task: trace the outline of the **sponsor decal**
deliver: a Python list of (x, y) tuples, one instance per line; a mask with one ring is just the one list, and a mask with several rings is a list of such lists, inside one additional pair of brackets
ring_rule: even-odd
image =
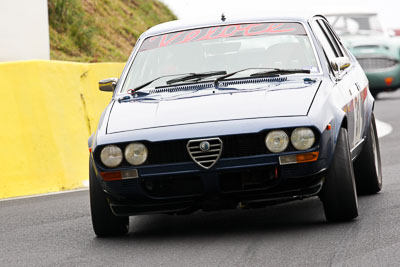
[(368, 89), (370, 88), (366, 87), (365, 87), (363, 91), (362, 90), (361, 95), (363, 101), (364, 103), (366, 99), (368, 94)]
[(164, 47), (174, 45), (205, 40), (211, 40), (221, 38), (264, 35), (283, 35), (281, 34), (289, 35), (305, 35), (306, 33), (304, 27), (299, 23), (259, 23), (257, 24), (250, 24), (228, 25), (204, 28), (177, 32), (155, 36), (146, 39), (141, 46), (139, 50), (140, 51)]
[[(347, 113), (352, 112), (356, 109), (354, 102), (359, 103), (360, 103), (359, 98), (355, 97), (354, 101), (352, 100), (344, 106), (342, 108), (343, 111)], [(369, 88), (367, 85), (360, 93), (360, 97), (363, 103), (365, 102), (368, 94), (368, 90)]]

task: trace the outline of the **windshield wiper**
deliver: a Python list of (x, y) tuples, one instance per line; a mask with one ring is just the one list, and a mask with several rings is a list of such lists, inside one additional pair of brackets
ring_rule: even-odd
[(266, 68), (252, 67), (254, 68), (250, 68), (240, 69), (240, 70), (229, 73), (214, 80), (214, 83), (217, 88), (217, 86), (218, 82), (226, 79), (227, 78), (237, 74), (238, 73), (249, 70), (274, 70), (274, 68)]
[(243, 69), (233, 72), (229, 73), (214, 80), (214, 84), (217, 89), (218, 87), (218, 82), (226, 79), (227, 78), (237, 74), (238, 73), (250, 70), (264, 70), (266, 71), (256, 73), (249, 76), (252, 77), (260, 77), (265, 76), (263, 77), (270, 75), (270, 76), (282, 74), (301, 73), (310, 73), (310, 70), (298, 69), (287, 69), (271, 68), (263, 67), (265, 68), (259, 67), (253, 67), (251, 68), (247, 68)]
[(165, 82), (169, 85), (179, 82), (182, 82), (196, 79), (200, 80), (207, 77), (215, 76), (220, 75), (224, 75), (228, 73), (225, 71), (210, 71), (212, 72), (194, 73), (190, 73), (187, 75), (173, 79), (167, 81)]
[(255, 73), (250, 75), (250, 77), (260, 77), (273, 76), (283, 74), (287, 74), (304, 73), (309, 74), (310, 72), (310, 70), (302, 69), (282, 69), (276, 68), (274, 69), (269, 70), (271, 71), (266, 71)]
[(179, 74), (175, 74), (167, 75), (160, 76), (145, 83), (133, 89), (130, 89), (134, 92), (135, 92), (145, 87), (158, 80), (163, 78), (176, 76), (185, 75), (192, 74), (190, 73), (183, 73)]

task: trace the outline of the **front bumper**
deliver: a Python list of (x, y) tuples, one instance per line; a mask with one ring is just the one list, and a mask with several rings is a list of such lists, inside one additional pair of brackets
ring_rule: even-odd
[(114, 213), (121, 216), (154, 213), (189, 213), (199, 209), (206, 211), (240, 207), (253, 207), (264, 206), (317, 195), (321, 188), (327, 164), (326, 159), (322, 158), (314, 162), (280, 166), (278, 155), (261, 155), (248, 157), (221, 159), (211, 170), (204, 170), (193, 162), (185, 162), (177, 164), (167, 164), (156, 166), (145, 166), (138, 168), (139, 178), (114, 181), (103, 181), (101, 177), (98, 177), (108, 196), (110, 205)]
[[(392, 91), (397, 89), (400, 88), (400, 64), (392, 68), (387, 70), (377, 71), (366, 71), (366, 74), (369, 81), (370, 90), (374, 93), (377, 93), (385, 91)], [(387, 81), (391, 80), (391, 82), (390, 83)]]

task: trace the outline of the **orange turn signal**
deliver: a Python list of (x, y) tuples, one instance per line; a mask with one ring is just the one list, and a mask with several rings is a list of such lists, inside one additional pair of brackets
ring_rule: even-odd
[(387, 86), (391, 86), (392, 84), (394, 79), (392, 78), (394, 77), (387, 77), (384, 79)]
[(107, 181), (122, 180), (122, 175), (120, 171), (114, 171), (112, 172), (100, 172), (100, 174), (103, 179), (103, 180)]
[(280, 156), (279, 159), (280, 165), (283, 165), (301, 163), (317, 161), (319, 154), (318, 150), (317, 152), (312, 152), (300, 154), (295, 154), (284, 156)]
[(301, 154), (296, 155), (296, 157), (297, 163), (310, 162), (316, 161), (318, 159), (319, 153), (320, 152), (309, 152), (311, 153)]

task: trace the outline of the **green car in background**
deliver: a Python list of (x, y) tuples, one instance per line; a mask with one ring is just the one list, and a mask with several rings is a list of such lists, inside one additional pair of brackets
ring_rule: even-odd
[(370, 91), (375, 98), (381, 91), (392, 91), (400, 88), (400, 37), (390, 37), (382, 28), (376, 13), (351, 13), (347, 14), (341, 13), (335, 14), (326, 14), (325, 16), (329, 21), (340, 36), (342, 41), (349, 49), (357, 59), (364, 70), (369, 80)]

